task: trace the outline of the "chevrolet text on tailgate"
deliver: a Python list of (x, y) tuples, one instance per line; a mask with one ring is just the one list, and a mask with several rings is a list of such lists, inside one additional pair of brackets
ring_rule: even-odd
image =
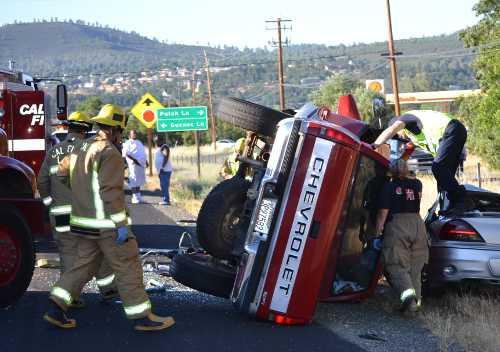
[[(232, 178), (217, 185), (207, 197), (201, 209), (197, 222), (197, 231), (200, 243), (209, 255), (198, 254), (184, 255), (174, 258), (172, 272), (175, 279), (196, 289), (231, 299), (238, 310), (263, 319), (285, 324), (307, 324), (312, 318), (318, 301), (337, 301), (364, 298), (372, 294), (380, 274), (379, 253), (367, 250), (374, 219), (376, 193), (386, 179), (387, 160), (368, 146), (375, 136), (372, 130), (357, 117), (341, 116), (308, 104), (292, 116), (248, 102), (228, 97), (221, 102), (219, 114), (223, 119), (248, 130), (245, 150), (239, 157), (240, 165), (238, 173)], [(215, 279), (204, 282), (187, 273), (185, 264), (190, 258), (206, 271), (212, 271)], [(223, 281), (219, 272), (223, 269), (228, 273)], [(219, 285), (219, 291), (214, 294), (214, 285)], [(353, 104), (349, 111), (358, 111)], [(268, 128), (273, 123), (278, 129)], [(347, 102), (354, 104), (352, 96)]]

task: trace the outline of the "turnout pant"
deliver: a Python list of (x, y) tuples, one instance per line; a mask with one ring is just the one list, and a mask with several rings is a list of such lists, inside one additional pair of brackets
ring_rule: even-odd
[(437, 183), (438, 191), (447, 191), (450, 202), (454, 205), (463, 201), (465, 188), (459, 184), (455, 177), (456, 172), (460, 163), (460, 156), (467, 138), (467, 132), (464, 126), (460, 121), (454, 119), (450, 121), (445, 130), (432, 165), (432, 171)]
[(51, 290), (50, 298), (66, 311), (74, 298), (74, 292), (78, 292), (91, 278), (98, 269), (104, 259), (108, 262), (114, 275), (117, 288), (121, 298), (126, 315), (130, 320), (145, 317), (151, 310), (151, 305), (143, 283), (143, 272), (139, 257), (139, 251), (136, 239), (132, 236), (122, 245), (116, 244), (116, 230), (101, 234), (98, 238), (91, 238), (79, 236), (75, 236), (76, 242), (76, 257), (73, 265), (66, 270)]
[(400, 296), (401, 301), (410, 294), (414, 294), (418, 301), (421, 297), (421, 274), (424, 264), (428, 262), (429, 252), (427, 237), (424, 223), (418, 213), (405, 213), (403, 214), (394, 214), (392, 220), (385, 225), (384, 236), (382, 248), (383, 262), (391, 284)]
[[(54, 238), (56, 242), (60, 255), (61, 275), (66, 271), (73, 266), (77, 257), (77, 237), (69, 231), (59, 231), (56, 229), (63, 230), (66, 228), (57, 225), (55, 217), (51, 216), (51, 220)], [(102, 260), (96, 272), (90, 276), (89, 281), (94, 275), (102, 296), (117, 290), (113, 272), (112, 271), (110, 266), (106, 260)], [(78, 291), (76, 288), (75, 291), (71, 292), (73, 299), (78, 299), (83, 288), (86, 283), (85, 281)], [(66, 223), (68, 223), (67, 227), (69, 228), (69, 215)]]

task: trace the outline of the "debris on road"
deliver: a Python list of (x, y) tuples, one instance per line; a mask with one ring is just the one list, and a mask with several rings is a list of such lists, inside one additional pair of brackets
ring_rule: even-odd
[(57, 269), (60, 269), (61, 265), (60, 264), (60, 260), (54, 259), (50, 259), (42, 258), (37, 260), (36, 265), (37, 268)]

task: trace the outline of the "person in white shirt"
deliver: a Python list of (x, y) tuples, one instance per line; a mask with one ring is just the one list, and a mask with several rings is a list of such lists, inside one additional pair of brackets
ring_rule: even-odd
[(136, 130), (131, 130), (129, 133), (129, 139), (123, 144), (122, 151), (122, 155), (126, 160), (129, 171), (128, 183), (132, 191), (132, 203), (136, 204), (141, 202), (140, 188), (145, 184), (145, 169), (147, 166), (147, 158), (144, 146), (137, 138)]
[(155, 158), (155, 167), (159, 176), (162, 199), (159, 203), (161, 205), (170, 205), (170, 196), (169, 194), (170, 178), (173, 170), (170, 158), (170, 149), (165, 143), (156, 151)]

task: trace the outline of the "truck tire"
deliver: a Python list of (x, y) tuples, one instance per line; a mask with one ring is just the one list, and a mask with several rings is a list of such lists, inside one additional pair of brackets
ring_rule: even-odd
[(197, 238), (200, 246), (213, 256), (219, 259), (232, 259), (232, 253), (233, 241), (237, 233), (237, 227), (240, 222), (240, 217), (243, 211), (247, 191), (250, 186), (249, 182), (237, 176), (232, 178), (222, 181), (212, 189), (205, 199), (200, 209), (197, 221)]
[(277, 123), (284, 118), (293, 117), (291, 115), (256, 104), (251, 102), (236, 98), (228, 97), (221, 100), (218, 110), (218, 115), (220, 119), (243, 129), (254, 132), (261, 136), (270, 137), (274, 136)]
[(186, 286), (202, 292), (210, 294), (218, 297), (229, 298), (232, 290), (236, 275), (236, 269), (230, 266), (217, 261), (208, 255), (197, 253), (179, 255), (175, 256), (170, 267), (170, 274), (176, 281)]
[(30, 229), (23, 217), (16, 209), (0, 205), (0, 307), (5, 307), (12, 304), (21, 297), (28, 287), (33, 274), (35, 259), (35, 254), (33, 241)]

